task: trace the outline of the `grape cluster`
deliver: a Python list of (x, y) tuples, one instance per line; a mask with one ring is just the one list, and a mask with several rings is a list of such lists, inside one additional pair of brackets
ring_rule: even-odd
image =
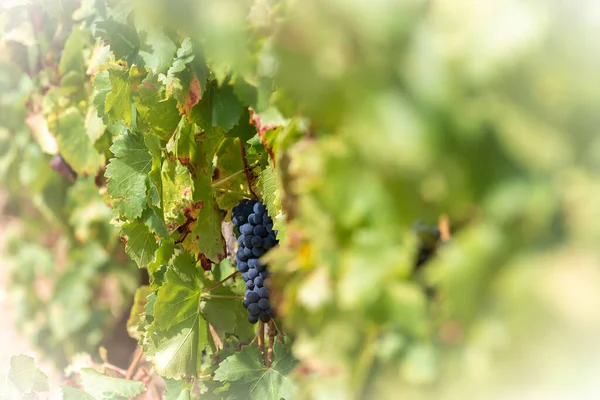
[(238, 241), (239, 248), (236, 254), (236, 263), (238, 271), (242, 273), (246, 288), (243, 305), (249, 312), (248, 321), (254, 324), (260, 320), (266, 323), (273, 317), (273, 310), (270, 304), (267, 286), (268, 274), (267, 267), (259, 258), (278, 243), (276, 237), (277, 231), (273, 231), (273, 221), (269, 216), (263, 203), (255, 200), (243, 200), (232, 209), (232, 222), (239, 232)]

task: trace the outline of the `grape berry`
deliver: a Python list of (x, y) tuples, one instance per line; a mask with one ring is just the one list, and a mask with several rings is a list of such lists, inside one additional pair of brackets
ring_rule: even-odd
[(239, 248), (236, 254), (236, 261), (237, 269), (241, 272), (246, 285), (245, 299), (243, 303), (249, 314), (248, 321), (256, 324), (259, 320), (265, 323), (270, 321), (274, 312), (270, 304), (267, 286), (268, 280), (267, 266), (259, 258), (278, 243), (276, 237), (277, 231), (273, 231), (273, 222), (263, 203), (255, 200), (243, 200), (232, 209), (232, 222), (239, 232), (238, 242)]

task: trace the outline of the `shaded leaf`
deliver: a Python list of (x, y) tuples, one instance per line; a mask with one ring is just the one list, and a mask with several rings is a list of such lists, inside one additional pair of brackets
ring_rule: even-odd
[(127, 253), (137, 264), (139, 268), (146, 267), (154, 258), (155, 253), (158, 248), (155, 236), (150, 231), (146, 225), (138, 221), (134, 221), (124, 224), (121, 228), (121, 233), (125, 238), (126, 242), (125, 249)]
[(94, 174), (103, 162), (103, 158), (95, 149), (86, 132), (83, 115), (75, 108), (71, 107), (61, 114), (57, 122), (57, 140), (60, 152), (63, 157), (72, 168), (79, 174)]
[(98, 400), (113, 399), (115, 395), (124, 396), (128, 397), (137, 395), (147, 390), (146, 389), (142, 382), (110, 377), (102, 374), (92, 369), (86, 368), (81, 370), (81, 379), (86, 392), (90, 394)]
[(140, 137), (133, 134), (128, 133), (116, 139), (111, 148), (116, 158), (111, 159), (105, 174), (108, 180), (107, 185), (108, 193), (113, 197), (113, 207), (126, 219), (132, 220), (138, 218), (142, 213), (146, 207), (146, 194), (148, 174), (152, 164), (152, 158)]
[(139, 37), (135, 29), (127, 25), (111, 20), (110, 20), (96, 22), (95, 29), (96, 35), (108, 42), (112, 51), (116, 59), (124, 59), (131, 55), (135, 54), (139, 51), (140, 43)]
[(274, 358), (271, 367), (266, 367), (262, 362), (262, 357), (257, 346), (244, 346), (242, 351), (231, 356), (224, 360), (216, 371), (214, 376), (215, 380), (229, 383), (229, 393), (237, 399), (270, 399), (274, 400), (291, 399), (295, 391), (295, 386), (287, 376), (296, 366), (296, 360), (286, 351), (281, 343), (276, 342), (274, 346)]

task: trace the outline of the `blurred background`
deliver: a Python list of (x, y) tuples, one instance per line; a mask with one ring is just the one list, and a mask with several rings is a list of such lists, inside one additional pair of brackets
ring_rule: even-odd
[[(287, 195), (293, 196), (295, 214), (273, 259), (274, 276), (285, 287), (278, 299), (285, 314), (285, 330), (295, 339), (294, 354), (312, 373), (295, 376), (305, 398), (344, 399), (360, 393), (363, 398), (458, 399), (600, 399), (597, 373), (600, 369), (600, 206), (600, 136), (596, 133), (600, 124), (600, 5), (597, 1), (529, 0), (260, 0), (234, 1), (0, 0), (0, 310), (4, 318), (0, 339), (0, 363), (23, 351), (33, 353), (47, 366), (60, 372), (77, 353), (97, 354), (102, 345), (114, 364), (126, 367), (137, 343), (128, 337), (126, 323), (134, 292), (147, 278), (125, 254), (106, 195), (103, 174), (114, 132), (95, 115), (93, 76), (102, 63), (132, 56), (109, 51), (94, 24), (109, 19), (133, 27), (156, 42), (152, 25), (165, 26), (170, 38), (190, 36), (200, 43), (216, 79), (236, 71), (236, 92), (270, 123), (297, 118), (310, 127), (309, 136), (273, 138), (274, 151), (285, 152), (289, 165)], [(450, 219), (451, 237), (414, 279), (411, 270), (419, 242), (411, 230), (416, 220), (435, 225), (442, 214)], [(67, 104), (76, 104), (86, 118), (78, 129), (61, 130), (59, 112)], [(142, 42), (139, 53), (147, 65), (158, 62)], [(82, 59), (77, 61), (66, 42), (77, 40)], [(423, 284), (437, 289), (434, 302), (420, 289)], [(71, 154), (72, 171), (57, 157), (59, 153)], [(92, 146), (77, 154), (82, 134)], [(243, 98), (246, 85), (256, 89), (252, 99)], [(73, 40), (76, 28), (85, 33)]]

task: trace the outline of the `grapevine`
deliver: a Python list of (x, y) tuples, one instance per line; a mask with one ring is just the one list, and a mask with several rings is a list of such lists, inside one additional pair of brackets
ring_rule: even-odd
[[(19, 335), (29, 340), (42, 365), (24, 355), (0, 360), (0, 398), (44, 398), (43, 391), (57, 389), (47, 397), (64, 399), (149, 398), (158, 400), (237, 399), (365, 399), (493, 397), (520, 398), (530, 393), (505, 393), (507, 381), (525, 383), (519, 387), (545, 388), (547, 382), (562, 383), (560, 370), (581, 371), (577, 355), (595, 348), (598, 273), (597, 180), (599, 140), (591, 135), (598, 123), (600, 57), (595, 47), (598, 7), (591, 2), (568, 6), (559, 1), (460, 2), (454, 5), (431, 1), (209, 0), (14, 0), (0, 2), (0, 222), (1, 276), (0, 298), (11, 302)], [(41, 370), (50, 365), (59, 372), (51, 383)], [(562, 398), (586, 397), (573, 390)], [(588, 357), (591, 370), (598, 370), (594, 357)], [(578, 391), (590, 383), (576, 381)]]

